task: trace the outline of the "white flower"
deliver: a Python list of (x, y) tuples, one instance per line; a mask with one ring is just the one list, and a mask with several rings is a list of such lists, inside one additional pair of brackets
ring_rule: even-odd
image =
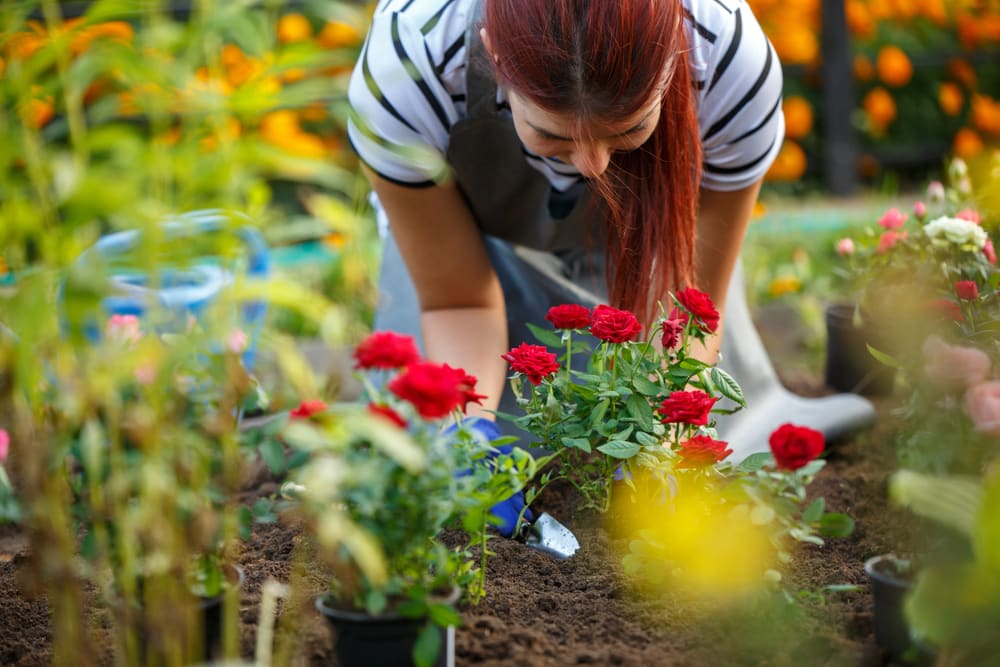
[(960, 245), (971, 245), (978, 249), (983, 248), (989, 238), (987, 233), (978, 225), (970, 221), (958, 218), (940, 217), (928, 223), (924, 228), (925, 234), (932, 239), (939, 239)]

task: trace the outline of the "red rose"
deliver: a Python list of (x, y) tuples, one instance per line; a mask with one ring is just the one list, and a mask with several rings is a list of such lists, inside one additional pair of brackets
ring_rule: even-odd
[(954, 285), (956, 294), (960, 299), (967, 300), (974, 300), (978, 298), (979, 294), (978, 287), (975, 281), (967, 280), (962, 281), (957, 281)]
[(550, 308), (547, 313), (545, 319), (552, 323), (556, 329), (585, 329), (590, 326), (591, 322), (590, 310), (586, 307), (578, 304), (562, 304)]
[(290, 418), (309, 418), (326, 410), (327, 406), (322, 400), (316, 399), (302, 401), (298, 407), (289, 412)]
[(357, 346), (353, 354), (355, 361), (354, 369), (390, 369), (401, 368), (420, 360), (420, 354), (414, 339), (408, 336), (389, 331), (379, 331), (371, 334)]
[(601, 304), (597, 306), (593, 312), (590, 330), (594, 336), (606, 342), (621, 343), (634, 339), (641, 331), (642, 327), (633, 313)]
[(511, 369), (526, 376), (532, 384), (537, 385), (544, 379), (550, 376), (558, 370), (559, 366), (556, 360), (556, 355), (548, 351), (544, 346), (525, 343), (522, 343), (501, 357), (510, 364)]
[(678, 292), (676, 296), (679, 303), (703, 325), (703, 330), (709, 333), (714, 333), (718, 328), (720, 315), (710, 297), (703, 292), (694, 288), (686, 288)]
[(823, 452), (825, 444), (824, 437), (821, 432), (811, 428), (786, 423), (774, 431), (769, 438), (770, 448), (778, 468), (788, 470), (797, 470), (815, 459)]
[(392, 408), (387, 405), (374, 404), (370, 403), (367, 407), (368, 413), (385, 418), (403, 430), (407, 427), (407, 422)]
[(461, 407), (463, 412), (466, 411), (468, 403), (472, 402), (481, 405), (483, 399), (487, 398), (487, 395), (479, 394), (474, 391), (477, 381), (476, 377), (463, 372), (464, 377), (459, 386), (462, 393), (462, 400)]
[(697, 435), (680, 444), (678, 452), (682, 459), (679, 468), (690, 468), (701, 467), (713, 464), (724, 459), (734, 451), (728, 447), (728, 442), (716, 440), (704, 435)]
[(467, 392), (466, 374), (463, 370), (452, 368), (446, 364), (437, 364), (429, 362), (418, 362), (410, 365), (387, 385), (389, 390), (399, 397), (412, 403), (423, 418), (434, 419), (443, 417), (463, 404)]
[(662, 343), (664, 349), (673, 349), (678, 343), (690, 317), (678, 308), (674, 308), (669, 315), (667, 319), (662, 322)]
[(960, 306), (956, 302), (946, 299), (936, 299), (927, 303), (926, 307), (931, 313), (947, 317), (956, 321), (962, 321), (964, 318), (962, 314)]
[(674, 391), (661, 404), (659, 411), (663, 416), (662, 423), (684, 423), (702, 426), (708, 424), (709, 413), (718, 399), (700, 390), (691, 391)]
[(997, 265), (997, 255), (991, 239), (987, 239), (987, 240), (983, 247), (983, 252), (987, 259), (990, 264)]

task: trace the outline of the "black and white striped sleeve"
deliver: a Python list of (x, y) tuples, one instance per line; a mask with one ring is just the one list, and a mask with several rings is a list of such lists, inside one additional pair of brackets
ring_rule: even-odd
[(408, 15), (398, 12), (384, 11), (375, 13), (364, 47), (352, 75), (348, 93), (352, 113), (348, 123), (348, 138), (364, 164), (384, 178), (404, 186), (425, 187), (439, 181), (447, 172), (445, 156), (450, 128), (458, 119), (454, 100), (444, 85), (427, 46), (421, 26), (412, 24)]
[(727, 0), (725, 5), (716, 2), (716, 8), (728, 8), (711, 45), (712, 54), (700, 94), (699, 117), (703, 151), (703, 187), (714, 190), (732, 191), (751, 185), (763, 176), (779, 152), (784, 134), (784, 121), (781, 108), (783, 78), (780, 63), (773, 48), (747, 5), (737, 0)]

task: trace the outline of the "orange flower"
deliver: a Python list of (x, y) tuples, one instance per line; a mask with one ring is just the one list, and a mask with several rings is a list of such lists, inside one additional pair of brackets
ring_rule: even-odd
[(303, 15), (296, 13), (292, 13), (281, 16), (277, 25), (277, 38), (280, 43), (285, 44), (305, 41), (312, 38), (312, 26), (309, 20)]
[(876, 62), (876, 69), (881, 80), (890, 86), (899, 87), (906, 85), (911, 79), (913, 72), (912, 64), (904, 52), (899, 48), (893, 45), (882, 46), (877, 55)]
[(794, 141), (786, 140), (774, 162), (764, 177), (769, 181), (791, 181), (798, 180), (804, 174), (807, 164), (807, 158), (803, 149)]
[(867, 4), (859, 0), (847, 0), (845, 4), (845, 11), (847, 24), (850, 31), (857, 37), (863, 39), (873, 37), (875, 25)]
[(867, 82), (873, 79), (875, 72), (874, 66), (866, 56), (859, 54), (854, 57), (853, 62), (853, 72), (856, 79), (863, 82)]
[(982, 36), (980, 30), (979, 19), (962, 10), (956, 17), (956, 28), (960, 44), (967, 50), (974, 50), (979, 46)]
[(953, 151), (956, 156), (965, 159), (973, 157), (983, 150), (983, 142), (979, 135), (972, 129), (967, 127), (962, 127), (956, 134), (953, 141)]
[(362, 40), (362, 36), (357, 29), (349, 24), (338, 21), (328, 21), (321, 30), (317, 38), (318, 43), (323, 47), (327, 49), (334, 49), (349, 46), (353, 46), (359, 44)]
[(979, 130), (988, 134), (1000, 135), (1000, 103), (985, 95), (976, 94), (972, 96), (971, 111), (971, 119), (974, 126)]
[[(82, 27), (74, 33), (71, 42), (71, 51), (74, 55), (78, 55), (86, 51), (95, 40), (102, 39), (116, 40), (126, 44), (132, 44), (134, 33), (132, 26), (124, 21), (109, 21)], [(75, 30), (76, 24), (71, 25), (68, 21), (65, 25)]]
[(867, 93), (863, 99), (862, 106), (872, 126), (876, 133), (882, 133), (895, 118), (897, 111), (895, 102), (889, 92), (881, 87), (876, 87)]
[(55, 111), (53, 102), (51, 97), (45, 98), (34, 98), (30, 100), (26, 106), (24, 120), (25, 124), (34, 129), (40, 129), (50, 122), (54, 116)]
[(813, 109), (807, 100), (800, 96), (790, 96), (783, 101), (782, 108), (785, 120), (786, 130), (786, 136), (791, 139), (800, 139), (808, 135), (812, 128), (813, 122)]
[(958, 85), (952, 82), (945, 82), (940, 84), (938, 94), (939, 105), (946, 115), (951, 116), (956, 116), (961, 110), (964, 103), (964, 96)]
[(975, 70), (966, 60), (956, 57), (949, 59), (947, 68), (949, 76), (955, 79), (965, 86), (966, 90), (972, 90), (976, 88), (977, 84), (977, 76)]
[(920, 13), (939, 27), (944, 27), (948, 22), (948, 13), (943, 0), (920, 0)]
[(265, 115), (261, 122), (260, 135), (268, 143), (278, 147), (290, 153), (307, 157), (322, 157), (327, 155), (327, 150), (321, 139), (302, 130), (296, 112), (289, 110), (280, 110)]

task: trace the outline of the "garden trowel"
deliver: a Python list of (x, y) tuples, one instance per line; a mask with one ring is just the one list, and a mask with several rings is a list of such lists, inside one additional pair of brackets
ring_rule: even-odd
[(517, 538), (528, 546), (560, 559), (567, 559), (576, 553), (580, 545), (574, 534), (565, 526), (549, 514), (542, 512), (533, 523), (523, 523)]

